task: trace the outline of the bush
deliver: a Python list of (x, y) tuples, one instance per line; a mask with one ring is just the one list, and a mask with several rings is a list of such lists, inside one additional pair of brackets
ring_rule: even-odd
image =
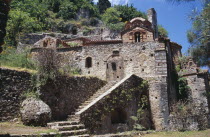
[(125, 25), (123, 22), (119, 22), (121, 23), (113, 24), (109, 24), (108, 27), (109, 29), (115, 31), (119, 31), (123, 30), (123, 29)]

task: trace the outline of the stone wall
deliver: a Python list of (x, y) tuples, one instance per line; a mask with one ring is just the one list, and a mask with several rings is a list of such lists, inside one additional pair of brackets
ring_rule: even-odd
[(176, 116), (170, 116), (169, 119), (169, 123), (168, 130), (173, 131), (187, 131), (198, 130), (202, 130), (207, 128), (207, 122), (206, 115), (189, 115), (189, 116), (181, 118), (179, 118)]
[(21, 103), (23, 98), (21, 96), (23, 92), (28, 90), (30, 87), (30, 77), (31, 75), (29, 73), (25, 72), (18, 71), (5, 69), (4, 68), (0, 68), (0, 105), (0, 121), (4, 121), (11, 120), (15, 118), (19, 117), (19, 113), (20, 103)]
[[(52, 116), (54, 120), (62, 120), (66, 118), (70, 114), (76, 110), (79, 106), (82, 103), (101, 87), (106, 83), (98, 78), (90, 77), (67, 77), (63, 76), (57, 78), (53, 81), (47, 81), (46, 85), (42, 86), (40, 91), (41, 95), (40, 97), (45, 103), (49, 105), (52, 111)], [(0, 68), (1, 73), (0, 77), (1, 81), (0, 86), (0, 121), (6, 121), (14, 119), (19, 117), (20, 105), (24, 98), (23, 96), (23, 92), (31, 88), (30, 86), (31, 82), (31, 74), (24, 72)]]
[[(200, 74), (196, 75), (186, 76), (186, 78), (188, 83), (189, 89), (190, 87), (189, 93), (189, 97), (196, 106), (198, 107), (198, 111), (200, 111), (199, 109), (200, 109), (204, 110), (208, 115), (210, 108), (210, 107), (208, 103), (207, 92), (209, 92), (210, 90), (208, 84), (208, 82), (207, 75), (203, 74)], [(201, 107), (203, 108), (200, 108)]]
[(52, 111), (52, 119), (57, 120), (63, 120), (67, 118), (67, 116), (74, 112), (75, 112), (76, 109), (92, 95), (101, 87), (105, 84), (105, 82), (94, 77), (71, 77), (61, 76), (63, 77), (58, 77), (53, 81), (48, 81), (41, 89), (41, 98), (45, 103), (49, 105)]
[[(117, 71), (121, 69), (124, 69), (124, 77), (125, 77), (131, 74), (135, 74), (139, 76), (140, 77), (152, 77), (156, 75), (155, 66), (155, 48), (160, 44), (157, 42), (139, 42), (141, 43), (125, 44), (113, 44), (105, 45), (87, 46), (83, 47), (78, 50), (65, 51), (61, 51), (60, 54), (63, 55), (65, 65), (70, 66), (74, 65), (73, 66), (80, 69), (82, 75), (93, 76), (99, 77), (101, 79), (106, 80), (107, 78), (107, 65), (108, 61), (117, 57), (122, 59), (123, 66), (119, 66), (119, 68), (116, 68), (116, 72)], [(86, 62), (86, 58), (88, 58), (89, 57), (93, 58), (92, 59), (92, 66), (88, 68), (85, 66)]]
[(139, 85), (141, 85), (143, 81), (144, 80), (134, 75), (133, 74), (130, 78), (121, 80), (119, 85), (108, 90), (110, 93), (104, 97), (88, 109), (83, 113), (82, 114), (81, 118), (85, 125), (89, 128), (92, 133), (97, 134), (114, 133), (126, 131), (135, 129), (133, 127), (135, 123), (133, 119), (130, 117), (135, 116), (137, 116), (138, 110), (141, 106), (141, 102), (143, 95), (144, 97), (146, 96), (147, 103), (141, 111), (143, 112), (141, 115), (141, 120), (137, 122), (140, 125), (146, 128), (147, 129), (152, 129), (153, 125), (150, 108), (150, 104), (148, 98), (149, 98), (148, 94), (149, 94), (147, 86), (143, 88)]
[(155, 77), (151, 79), (150, 77), (149, 86), (149, 100), (150, 100), (152, 116), (152, 121), (153, 119), (155, 129), (160, 131), (161, 130), (166, 130), (168, 125), (168, 122), (169, 110), (167, 86), (167, 77), (165, 76), (161, 76), (159, 77)]

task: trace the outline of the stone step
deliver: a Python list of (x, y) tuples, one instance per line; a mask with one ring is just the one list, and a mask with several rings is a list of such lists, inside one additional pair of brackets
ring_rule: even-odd
[(58, 126), (57, 129), (59, 131), (65, 131), (76, 130), (83, 129), (86, 127), (82, 124), (78, 124), (80, 125), (76, 125), (62, 126)]
[(63, 136), (70, 136), (75, 135), (73, 136), (78, 135), (82, 135), (87, 134), (87, 129), (81, 129), (79, 130), (65, 131), (60, 131), (59, 134), (61, 134)]
[[(70, 125), (76, 125), (80, 122), (76, 121), (61, 121), (57, 122), (47, 123), (47, 126), (51, 128), (53, 127), (61, 126)], [(54, 129), (55, 128), (53, 128), (53, 129)]]

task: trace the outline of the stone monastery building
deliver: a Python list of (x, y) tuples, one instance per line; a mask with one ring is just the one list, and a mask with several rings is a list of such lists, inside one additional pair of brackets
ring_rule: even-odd
[[(85, 124), (85, 128), (94, 133), (111, 133), (132, 130), (135, 125), (142, 125), (144, 129), (167, 130), (177, 130), (181, 128), (188, 130), (194, 130), (209, 126), (209, 99), (205, 95), (209, 90), (208, 79), (205, 71), (199, 69), (190, 57), (185, 59), (181, 64), (179, 61), (182, 56), (181, 50), (182, 46), (158, 35), (156, 10), (152, 9), (148, 9), (148, 20), (138, 17), (133, 19), (126, 24), (124, 29), (121, 33), (121, 39), (115, 40), (93, 40), (81, 37), (62, 41), (63, 40), (47, 37), (35, 43), (35, 48), (31, 52), (36, 52), (44, 48), (55, 48), (62, 59), (62, 65), (65, 69), (66, 66), (77, 69), (81, 75), (96, 77), (106, 82), (105, 86), (98, 90), (93, 95), (77, 106), (77, 109), (69, 115), (69, 121), (76, 121)], [(191, 101), (192, 108), (198, 113), (179, 118), (172, 106), (181, 100), (178, 94), (177, 83), (178, 75), (185, 79), (189, 88), (187, 92), (187, 99)], [(47, 124), (51, 127), (57, 129), (62, 128), (61, 124), (55, 122)], [(67, 46), (71, 43), (78, 43), (79, 46), (73, 47)], [(142, 111), (141, 118), (138, 119), (139, 108)], [(141, 99), (146, 98), (146, 106)], [(131, 116), (136, 116), (138, 120), (133, 120)], [(58, 48), (61, 43), (65, 48)], [(175, 69), (180, 66), (180, 70)], [(140, 103), (142, 107), (139, 106), (139, 101)]]

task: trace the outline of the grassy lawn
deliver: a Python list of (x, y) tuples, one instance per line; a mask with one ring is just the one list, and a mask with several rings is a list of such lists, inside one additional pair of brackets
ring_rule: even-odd
[(38, 134), (43, 133), (58, 132), (55, 130), (53, 130), (46, 127), (38, 127), (24, 126), (23, 124), (19, 124), (7, 122), (0, 122), (0, 135), (3, 134)]
[(200, 131), (193, 131), (177, 132), (157, 132), (149, 134), (144, 135), (143, 137), (210, 137), (210, 129), (206, 130)]

